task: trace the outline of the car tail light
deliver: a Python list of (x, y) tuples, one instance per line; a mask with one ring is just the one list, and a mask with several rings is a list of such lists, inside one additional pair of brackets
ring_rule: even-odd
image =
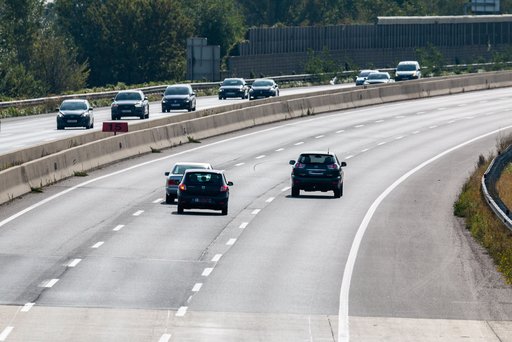
[(182, 191), (186, 191), (186, 185), (184, 184), (180, 184), (179, 186), (179, 190)]
[(229, 191), (229, 187), (225, 185), (222, 185), (220, 188), (220, 192), (227, 192)]
[(327, 165), (327, 168), (331, 170), (335, 170), (337, 169), (337, 165), (335, 164), (331, 164)]
[(169, 180), (171, 179), (167, 180), (167, 185), (170, 186), (175, 184), (174, 180)]
[(306, 166), (307, 165), (298, 162), (295, 164), (295, 168), (305, 168)]

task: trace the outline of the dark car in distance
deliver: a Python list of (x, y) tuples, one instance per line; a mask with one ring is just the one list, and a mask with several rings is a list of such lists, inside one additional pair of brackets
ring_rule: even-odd
[(227, 181), (223, 171), (217, 170), (193, 169), (186, 170), (182, 180), (178, 187), (177, 200), (177, 210), (178, 214), (182, 214), (185, 209), (202, 209), (221, 210), (223, 216), (228, 214), (229, 186), (233, 186), (233, 182)]
[(163, 95), (161, 102), (162, 112), (169, 112), (170, 110), (185, 109), (189, 111), (196, 111), (196, 94), (193, 90), (191, 86), (187, 84), (175, 84), (167, 87)]
[(250, 87), (249, 92), (249, 100), (260, 98), (265, 98), (270, 97), (279, 96), (279, 87), (273, 79), (256, 79)]
[(166, 192), (166, 204), (172, 204), (177, 196), (178, 187), (182, 180), (184, 174), (186, 170), (191, 169), (213, 169), (210, 163), (186, 162), (177, 162), (172, 168), (171, 172), (165, 172), (166, 180), (165, 188)]
[(111, 120), (118, 120), (122, 117), (138, 117), (141, 119), (149, 118), (149, 104), (148, 99), (141, 90), (123, 90), (118, 93), (113, 99), (113, 103), (111, 105)]
[(293, 166), (291, 174), (291, 197), (299, 197), (300, 190), (309, 191), (323, 191), (321, 192), (333, 191), (335, 199), (343, 196), (343, 188), (344, 174), (342, 168), (348, 165), (344, 162), (340, 162), (336, 155), (330, 152), (313, 152), (305, 152), (301, 153), (297, 161), (291, 159), (289, 164)]
[(242, 99), (248, 99), (248, 87), (245, 80), (242, 78), (226, 78), (221, 84), (219, 90), (218, 97), (219, 99), (234, 98), (240, 97)]
[(64, 129), (66, 127), (85, 127), (86, 129), (90, 129), (94, 127), (94, 119), (93, 108), (87, 100), (83, 99), (67, 99), (62, 102), (59, 108), (57, 108), (58, 113), (56, 118), (57, 124), (57, 129), (60, 130)]

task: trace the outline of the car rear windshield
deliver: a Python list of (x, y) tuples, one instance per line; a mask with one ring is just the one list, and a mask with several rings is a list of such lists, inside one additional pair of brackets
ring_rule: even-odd
[(187, 173), (185, 177), (185, 183), (191, 185), (191, 184), (202, 185), (220, 185), (222, 182), (222, 175), (217, 173), (190, 172), (192, 173)]
[(300, 156), (299, 161), (300, 163), (305, 164), (332, 164), (336, 161), (332, 155), (312, 154), (305, 154)]
[(116, 101), (129, 100), (142, 100), (140, 93), (136, 92), (125, 92), (121, 93), (118, 93), (116, 97)]
[(186, 170), (191, 169), (205, 169), (207, 168), (201, 165), (175, 165), (175, 166), (172, 171), (172, 174), (184, 174)]
[(241, 85), (244, 83), (240, 80), (235, 80), (231, 79), (229, 80), (224, 80), (223, 85)]
[(165, 95), (185, 95), (189, 94), (189, 89), (186, 87), (169, 87), (171, 88), (167, 88), (165, 92)]
[(68, 102), (63, 102), (61, 105), (60, 109), (63, 110), (86, 110), (87, 108), (87, 104), (81, 101), (70, 101)]
[(397, 71), (415, 71), (416, 69), (416, 65), (414, 64), (399, 64), (397, 67)]

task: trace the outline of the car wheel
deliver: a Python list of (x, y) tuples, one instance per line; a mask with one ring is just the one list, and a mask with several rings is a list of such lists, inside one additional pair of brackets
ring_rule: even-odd
[(91, 123), (90, 129), (91, 127), (91, 129), (94, 128), (94, 119)]
[(64, 128), (64, 126), (62, 125), (57, 125), (57, 130), (63, 130)]
[(193, 109), (191, 104), (190, 103), (188, 110), (188, 112), (191, 112), (192, 110)]
[(333, 189), (335, 199), (336, 198), (340, 198), (341, 196), (341, 189), (337, 188), (338, 189)]
[(184, 210), (184, 209), (182, 205), (178, 204), (177, 209), (178, 214), (183, 214)]
[(298, 197), (300, 193), (300, 189), (297, 187), (292, 186), (291, 191), (291, 196), (294, 197)]
[(222, 215), (227, 215), (228, 213), (228, 207), (226, 204), (226, 206), (222, 208)]
[(340, 197), (343, 196), (343, 182), (340, 187)]
[(166, 204), (173, 204), (174, 202), (175, 197), (171, 195), (167, 195), (166, 193)]

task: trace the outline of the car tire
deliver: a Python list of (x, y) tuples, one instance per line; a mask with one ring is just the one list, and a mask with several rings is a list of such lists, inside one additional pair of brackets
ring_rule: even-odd
[(57, 125), (57, 130), (63, 130), (64, 128), (64, 126), (62, 125)]
[(174, 202), (175, 197), (171, 195), (167, 195), (166, 193), (166, 204), (173, 204)]
[(188, 112), (191, 112), (193, 109), (191, 104), (190, 103), (188, 110), (187, 108)]
[(178, 203), (177, 209), (177, 213), (179, 214), (183, 214), (184, 210), (183, 206), (179, 204)]
[(335, 188), (337, 189), (333, 189), (335, 199), (336, 198), (340, 198), (341, 196), (341, 189), (339, 188)]
[(291, 196), (294, 197), (299, 197), (300, 193), (300, 189), (297, 187), (292, 186), (291, 191)]
[(340, 197), (343, 196), (343, 182), (340, 187)]
[(222, 215), (224, 215), (224, 216), (228, 214), (228, 207), (226, 204), (226, 206), (222, 208)]

